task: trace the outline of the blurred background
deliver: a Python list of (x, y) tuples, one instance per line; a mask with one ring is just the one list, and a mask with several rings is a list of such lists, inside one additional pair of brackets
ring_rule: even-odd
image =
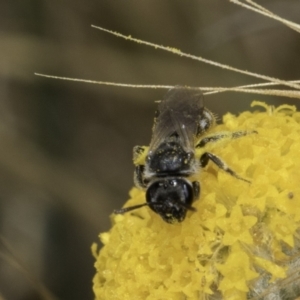
[[(253, 78), (233, 73), (120, 39), (91, 28), (91, 24), (100, 26), (152, 42), (178, 48), (182, 51), (251, 71), (283, 79), (300, 79), (300, 37), (293, 31), (276, 22), (223, 0), (145, 0), (141, 1), (133, 0), (18, 0), (10, 1), (0, 0), (0, 173), (0, 299), (26, 300), (45, 299), (92, 299), (93, 258), (90, 249), (92, 242), (98, 242), (98, 233), (109, 230), (111, 210), (121, 207), (128, 198), (128, 192), (133, 184), (132, 147), (149, 144), (156, 100), (161, 99), (166, 91), (118, 88), (49, 79), (34, 76), (34, 72), (70, 77), (128, 83), (206, 86), (233, 86), (258, 82)], [(244, 94), (223, 93), (206, 97), (206, 105), (220, 116), (229, 111), (236, 113), (248, 108), (253, 99), (275, 104), (285, 103), (298, 104), (299, 100)], [(270, 10), (292, 21), (300, 23), (300, 0), (258, 1)]]

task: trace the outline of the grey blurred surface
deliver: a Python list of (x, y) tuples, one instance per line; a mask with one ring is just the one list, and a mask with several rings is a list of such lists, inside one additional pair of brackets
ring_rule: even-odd
[[(88, 79), (141, 84), (155, 84), (207, 86), (235, 86), (259, 81), (246, 76), (232, 73), (117, 38), (91, 28), (91, 24), (100, 26), (152, 42), (178, 48), (183, 51), (251, 71), (284, 79), (300, 79), (300, 35), (272, 20), (254, 14), (223, 0), (192, 0), (188, 1), (170, 0), (112, 0), (64, 1), (52, 0), (2, 1), (0, 17), (0, 233), (2, 238), (0, 242), (0, 298), (21, 300), (36, 299), (92, 299), (93, 260), (90, 249), (91, 244), (98, 241), (98, 233), (108, 230), (110, 225), (109, 216), (114, 208), (120, 208), (127, 199), (132, 183), (132, 146), (148, 144), (150, 138), (156, 100), (161, 99), (166, 91), (116, 88), (47, 79), (34, 76), (34, 72)], [(220, 116), (228, 111), (236, 113), (248, 108), (252, 100), (262, 100), (276, 105), (280, 103), (300, 103), (295, 100), (262, 96), (224, 93), (205, 98), (207, 106)], [(300, 1), (259, 1), (274, 12), (300, 24)], [(53, 295), (47, 296), (44, 287)]]

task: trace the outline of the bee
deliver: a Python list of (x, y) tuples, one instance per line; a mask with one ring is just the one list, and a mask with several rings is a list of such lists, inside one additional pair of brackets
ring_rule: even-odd
[(134, 178), (134, 182), (137, 187), (146, 190), (146, 202), (141, 204), (124, 208), (118, 210), (114, 210), (114, 214), (121, 214), (144, 206), (148, 206), (164, 220), (168, 223), (182, 222), (185, 218), (187, 211), (196, 211), (192, 204), (200, 195), (200, 183), (197, 181), (190, 181), (189, 178), (207, 165), (210, 160), (218, 166), (218, 167), (236, 178), (249, 182), (249, 181), (239, 176), (230, 168), (217, 156), (209, 152), (204, 152), (198, 159), (196, 156), (196, 149), (204, 147), (207, 143), (216, 142), (225, 138), (237, 138), (255, 132), (253, 131), (223, 132), (203, 137), (215, 124), (215, 116), (203, 105), (203, 96), (201, 92), (196, 93), (184, 87), (176, 86), (168, 91), (165, 97), (159, 104), (155, 115), (152, 138), (149, 147), (137, 146), (133, 147), (133, 156), (135, 165)]

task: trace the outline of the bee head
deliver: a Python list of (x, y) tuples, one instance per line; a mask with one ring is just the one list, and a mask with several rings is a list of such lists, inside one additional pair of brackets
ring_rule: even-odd
[(166, 178), (157, 180), (151, 183), (148, 188), (146, 194), (146, 200), (148, 205), (151, 209), (162, 217), (162, 219), (168, 223), (182, 222), (185, 218), (187, 210), (195, 211), (196, 209), (191, 206), (193, 201), (195, 197), (194, 193), (194, 189), (191, 183), (186, 179), (176, 177), (178, 178)]

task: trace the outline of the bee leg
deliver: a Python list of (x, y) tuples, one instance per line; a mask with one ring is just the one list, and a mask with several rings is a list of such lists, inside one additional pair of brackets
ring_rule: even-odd
[(242, 137), (250, 134), (257, 133), (257, 131), (253, 131), (255, 130), (251, 131), (246, 131), (228, 132), (222, 132), (209, 136), (206, 137), (200, 140), (196, 147), (197, 148), (205, 147), (206, 145), (207, 144), (211, 142), (217, 142), (223, 139), (234, 139)]
[(200, 194), (200, 185), (198, 181), (194, 181), (192, 182), (194, 197), (194, 199), (198, 199)]
[(204, 107), (202, 112), (200, 116), (200, 119), (198, 123), (197, 136), (199, 136), (203, 134), (209, 130), (215, 123), (215, 118), (212, 112), (211, 112), (206, 108)]
[(224, 161), (223, 161), (217, 156), (211, 153), (207, 152), (205, 152), (200, 158), (200, 163), (201, 167), (205, 167), (208, 163), (210, 159), (213, 163), (214, 163), (221, 169), (228, 173), (232, 176), (236, 177), (238, 179), (251, 183), (250, 181), (243, 178), (236, 173), (230, 168), (227, 165)]
[(141, 146), (136, 146), (134, 147), (133, 148), (133, 160), (135, 160), (145, 151), (145, 147)]
[(147, 185), (144, 179), (143, 172), (144, 174), (144, 165), (138, 165), (135, 167), (134, 176), (134, 182), (137, 188), (142, 188), (142, 189), (147, 187)]

